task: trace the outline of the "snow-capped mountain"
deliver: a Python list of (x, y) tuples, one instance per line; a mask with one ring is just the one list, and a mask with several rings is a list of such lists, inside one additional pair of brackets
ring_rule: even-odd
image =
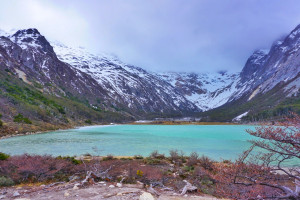
[(86, 99), (95, 102), (95, 95), (105, 101), (109, 102), (106, 98), (105, 92), (99, 84), (92, 78), (88, 75), (59, 60), (56, 55), (52, 47), (45, 37), (40, 34), (37, 29), (28, 29), (26, 30), (19, 30), (14, 34), (7, 37), (1, 36), (0, 39), (0, 61), (2, 67), (6, 66), (8, 70), (14, 72), (27, 83), (32, 85), (36, 83), (43, 85), (43, 91), (57, 96), (69, 94), (82, 99)]
[(248, 100), (250, 100), (259, 94), (263, 94), (271, 90), (276, 86), (282, 85), (284, 94), (288, 97), (298, 94), (300, 86), (299, 84), (300, 62), (299, 53), (300, 55), (300, 24), (286, 37), (282, 40), (274, 42), (270, 50), (263, 50), (255, 51), (250, 57), (247, 61), (245, 66), (242, 71), (235, 91), (230, 98), (230, 102), (237, 99), (244, 95), (249, 95)]
[(231, 74), (227, 72), (211, 73), (188, 73), (184, 72), (180, 73), (176, 72), (165, 72), (163, 73), (159, 73), (158, 75), (170, 83), (181, 93), (190, 101), (194, 103), (199, 108), (204, 111), (212, 109), (222, 105), (226, 103), (234, 91), (239, 73)]
[(184, 101), (188, 100), (190, 108), (195, 111), (200, 110), (205, 111), (220, 106), (227, 102), (234, 89), (235, 84), (238, 74), (230, 74), (226, 72), (204, 74), (168, 72), (161, 73), (149, 72), (141, 68), (123, 63), (116, 57), (106, 54), (95, 55), (80, 47), (77, 48), (69, 47), (58, 42), (51, 42), (52, 45), (59, 59), (88, 74), (89, 74), (103, 86), (111, 97), (123, 103), (127, 103), (129, 107), (138, 104), (134, 101), (144, 102), (147, 106), (148, 102), (146, 96), (148, 96), (147, 89), (141, 94), (139, 88), (149, 86), (157, 92), (162, 98), (170, 97), (172, 98), (176, 106), (182, 105)]
[[(219, 116), (215, 113), (226, 113), (226, 115), (218, 115), (227, 120), (240, 117), (250, 120), (261, 120), (265, 118), (270, 118), (282, 115), (288, 114), (289, 111), (300, 112), (297, 106), (299, 101), (300, 87), (300, 25), (299, 25), (284, 38), (273, 43), (270, 50), (257, 50), (248, 59), (235, 84), (235, 89), (234, 89), (226, 104), (214, 110), (214, 115)], [(218, 121), (218, 116), (214, 118)]]
[(101, 55), (95, 55), (88, 52), (82, 48), (74, 48), (68, 47), (60, 43), (54, 42), (52, 44), (59, 59), (69, 64), (75, 68), (91, 76), (106, 90), (109, 97), (122, 104), (126, 105), (131, 109), (136, 109), (142, 111), (155, 112), (159, 111), (160, 112), (181, 111), (182, 110), (191, 112), (200, 111), (194, 104), (190, 102), (170, 84), (159, 77), (152, 74), (141, 68), (125, 64), (113, 56), (103, 54)]
[[(8, 68), (21, 76), (30, 84), (36, 82), (43, 85), (43, 90), (52, 94), (58, 95), (67, 95), (81, 99), (81, 101), (86, 101), (92, 106), (98, 108), (114, 109), (120, 111), (124, 111), (137, 114), (150, 113), (182, 113), (200, 111), (194, 104), (190, 102), (171, 85), (160, 78), (140, 68), (124, 64), (114, 57), (98, 56), (89, 53), (80, 48), (74, 49), (58, 43), (50, 44), (45, 37), (40, 34), (36, 29), (18, 30), (15, 34), (6, 37), (2, 36), (0, 39), (0, 46), (3, 50), (1, 55), (2, 60)], [(17, 62), (17, 65), (12, 64)]]
[[(121, 62), (117, 57), (106, 54), (95, 55), (80, 47), (76, 48), (66, 46), (59, 42), (50, 42), (35, 29), (20, 30), (11, 35), (0, 30), (0, 64), (12, 71), (29, 84), (37, 83), (43, 85), (43, 92), (60, 96), (66, 96), (77, 99), (97, 109), (106, 109), (125, 112), (138, 116), (149, 113), (178, 113), (185, 114), (194, 112), (205, 111), (234, 102), (241, 102), (240, 99), (245, 99), (244, 103), (252, 101), (257, 96), (265, 94), (275, 88), (282, 93), (282, 98), (298, 95), (300, 86), (300, 50), (300, 26), (297, 26), (285, 39), (275, 42), (269, 50), (257, 50), (248, 59), (241, 73), (231, 74), (227, 72), (213, 73), (190, 73), (166, 72), (160, 73), (147, 71), (141, 68)], [(239, 110), (236, 116), (246, 113), (251, 113), (248, 105), (247, 110)]]

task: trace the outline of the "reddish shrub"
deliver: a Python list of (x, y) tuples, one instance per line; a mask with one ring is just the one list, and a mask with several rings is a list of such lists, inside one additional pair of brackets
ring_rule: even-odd
[(35, 155), (33, 156), (25, 154), (20, 156), (12, 156), (7, 160), (0, 163), (0, 175), (4, 175), (11, 178), (17, 183), (23, 182), (46, 181), (51, 179), (55, 179), (59, 180), (66, 179), (70, 175), (71, 175), (77, 171), (83, 171), (78, 167), (77, 167), (70, 161), (65, 160), (61, 159), (56, 159), (50, 156), (39, 156)]

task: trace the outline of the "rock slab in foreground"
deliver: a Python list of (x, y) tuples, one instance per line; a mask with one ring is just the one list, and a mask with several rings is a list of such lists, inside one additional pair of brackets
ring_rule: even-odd
[(141, 196), (140, 194), (139, 200), (154, 200), (156, 199), (152, 196), (153, 195), (147, 192), (144, 192)]

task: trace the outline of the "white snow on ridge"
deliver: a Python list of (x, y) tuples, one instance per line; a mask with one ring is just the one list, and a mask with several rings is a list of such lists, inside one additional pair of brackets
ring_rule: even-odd
[[(88, 52), (82, 48), (77, 48), (69, 47), (58, 42), (51, 42), (55, 52), (60, 60), (69, 64), (75, 68), (90, 75), (107, 91), (111, 98), (117, 99), (118, 97), (120, 101), (124, 101), (128, 103), (129, 107), (133, 106), (135, 100), (144, 105), (149, 104), (148, 97), (143, 96), (148, 94), (146, 88), (151, 84), (160, 96), (155, 97), (160, 99), (160, 100), (169, 105), (166, 99), (167, 97), (161, 94), (164, 93), (168, 93), (173, 100), (173, 103), (178, 107), (187, 102), (188, 102), (180, 93), (174, 93), (174, 88), (159, 77), (138, 67), (127, 65), (114, 56), (104, 53), (97, 55)], [(141, 89), (145, 90), (137, 96), (135, 93)]]
[(244, 117), (250, 112), (248, 111), (246, 112), (241, 114), (234, 118), (232, 121), (241, 121), (242, 117)]
[(157, 74), (170, 83), (175, 87), (180, 89), (187, 90), (185, 96), (188, 100), (192, 102), (197, 106), (204, 111), (215, 108), (224, 104), (228, 101), (230, 97), (236, 89), (235, 87), (237, 82), (238, 74), (220, 73), (187, 73), (167, 72)]
[[(184, 97), (189, 101), (194, 104), (200, 109), (204, 111), (220, 106), (227, 102), (231, 95), (235, 91), (236, 79), (238, 78), (238, 74), (221, 73), (187, 73), (167, 72), (161, 73), (149, 72), (137, 67), (128, 65), (122, 62), (115, 57), (108, 54), (104, 54), (95, 55), (88, 52), (85, 49), (68, 47), (58, 42), (51, 42), (58, 57), (61, 60), (84, 72), (89, 74), (103, 86), (110, 93), (112, 98), (117, 94), (123, 97), (129, 104), (131, 107), (131, 99), (137, 97), (128, 93), (124, 87), (124, 79), (129, 88), (136, 88), (141, 85), (140, 78), (158, 87), (155, 89), (159, 95), (163, 91), (171, 95), (176, 106), (180, 106), (182, 102), (186, 101)], [(191, 90), (182, 96), (174, 93), (174, 88), (180, 88), (182, 84), (184, 89)], [(139, 96), (139, 101), (146, 103), (146, 99)]]

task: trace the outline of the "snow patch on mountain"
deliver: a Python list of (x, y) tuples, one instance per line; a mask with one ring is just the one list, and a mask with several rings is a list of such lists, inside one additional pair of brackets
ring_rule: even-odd
[(248, 111), (246, 112), (245, 112), (239, 115), (232, 120), (233, 121), (238, 121), (236, 122), (241, 121), (242, 118), (246, 116), (248, 116), (246, 115), (250, 112)]
[(147, 106), (153, 106), (152, 103), (156, 107), (161, 107), (161, 112), (163, 112), (165, 108), (159, 105), (159, 101), (175, 110), (179, 110), (183, 107), (188, 110), (193, 111), (198, 111), (197, 107), (187, 100), (183, 95), (176, 91), (174, 87), (167, 82), (151, 73), (141, 68), (123, 63), (117, 57), (104, 53), (97, 55), (90, 53), (83, 48), (69, 47), (58, 42), (51, 42), (57, 55), (60, 60), (69, 64), (79, 70), (90, 75), (107, 91), (109, 96), (119, 102), (127, 104), (130, 109), (140, 103), (142, 111)]
[(205, 111), (211, 109), (215, 108), (222, 105), (228, 101), (230, 96), (235, 90), (238, 74), (222, 73), (188, 73), (166, 72), (157, 74), (161, 77), (173, 85), (178, 90), (185, 95), (185, 97), (199, 107), (200, 109)]
[[(232, 93), (236, 91), (236, 85), (239, 74), (221, 73), (188, 73), (166, 72), (160, 73), (150, 72), (138, 67), (126, 64), (121, 61), (116, 57), (108, 54), (102, 53), (97, 55), (90, 53), (83, 48), (70, 47), (58, 42), (51, 42), (52, 45), (59, 59), (69, 64), (83, 72), (88, 73), (104, 87), (108, 92), (111, 98), (118, 99), (118, 96), (128, 103), (129, 108), (135, 103), (131, 99), (136, 99), (140, 102), (147, 103), (147, 97), (137, 96), (129, 91), (136, 90), (142, 86), (140, 85), (152, 85), (157, 93), (163, 97), (164, 93), (168, 94), (172, 99), (175, 106), (179, 107), (184, 103), (189, 102), (189, 108), (195, 110), (192, 105), (194, 105), (200, 110), (205, 111), (222, 105), (228, 101)], [(160, 98), (163, 102), (168, 103), (165, 98)]]

